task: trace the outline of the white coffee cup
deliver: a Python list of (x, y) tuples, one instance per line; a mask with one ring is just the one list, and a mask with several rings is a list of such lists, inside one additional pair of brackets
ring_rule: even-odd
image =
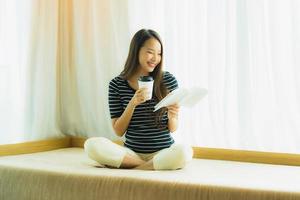
[(152, 77), (150, 76), (142, 76), (138, 79), (138, 83), (139, 89), (142, 88), (147, 88), (146, 92), (147, 94), (146, 100), (148, 100), (152, 99), (153, 85), (154, 81)]

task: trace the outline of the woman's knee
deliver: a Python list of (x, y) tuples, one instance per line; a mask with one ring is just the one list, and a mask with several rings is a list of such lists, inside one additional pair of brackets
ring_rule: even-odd
[(84, 149), (87, 153), (91, 151), (94, 151), (97, 147), (101, 146), (99, 147), (103, 146), (102, 144), (108, 141), (105, 140), (109, 140), (108, 139), (101, 137), (93, 137), (88, 139), (87, 139), (84, 144)]
[(117, 167), (119, 167), (126, 153), (126, 150), (120, 146), (105, 138), (101, 137), (94, 137), (89, 139), (85, 142), (84, 147), (85, 151), (90, 158), (96, 161), (101, 164)]
[(178, 159), (178, 163), (182, 163), (184, 164), (192, 160), (193, 155), (193, 151), (191, 147), (179, 144), (175, 144), (171, 146), (172, 151), (173, 155), (173, 156), (177, 161)]
[(186, 162), (188, 162), (192, 160), (193, 156), (193, 151), (192, 147), (184, 145), (176, 144), (175, 145), (171, 147), (174, 148), (176, 153), (178, 154), (176, 155)]
[(186, 146), (178, 144), (174, 144), (169, 148), (163, 150), (156, 155), (155, 155), (153, 160), (154, 162), (154, 168), (158, 170), (167, 169), (179, 169), (184, 167), (186, 163), (192, 160), (193, 155), (193, 151), (191, 147)]
[(87, 139), (84, 144), (84, 149), (88, 156), (92, 159), (97, 161), (101, 155), (102, 154), (104, 145), (106, 138), (98, 137), (94, 137)]

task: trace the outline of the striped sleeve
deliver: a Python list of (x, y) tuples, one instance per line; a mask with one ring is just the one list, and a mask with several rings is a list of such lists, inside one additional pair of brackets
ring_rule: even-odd
[(109, 107), (111, 118), (111, 119), (120, 117), (122, 114), (124, 110), (123, 110), (118, 87), (118, 83), (116, 79), (113, 79), (109, 84), (109, 96), (108, 94), (109, 100)]
[(170, 73), (166, 71), (164, 73), (163, 81), (167, 88), (170, 92), (178, 88), (178, 83), (175, 77), (175, 76)]

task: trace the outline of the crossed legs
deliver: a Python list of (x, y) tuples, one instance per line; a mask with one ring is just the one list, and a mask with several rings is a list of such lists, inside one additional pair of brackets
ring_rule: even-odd
[(168, 148), (164, 149), (160, 151), (149, 161), (145, 161), (139, 157), (136, 153), (129, 149), (125, 147), (116, 144), (105, 138), (101, 137), (95, 137), (87, 140), (84, 145), (84, 149), (90, 158), (96, 161), (100, 164), (109, 166), (117, 168), (124, 168), (129, 169), (131, 168), (147, 170), (170, 170), (182, 168), (185, 166), (186, 162), (191, 161), (193, 153), (191, 148), (184, 146), (175, 144)]

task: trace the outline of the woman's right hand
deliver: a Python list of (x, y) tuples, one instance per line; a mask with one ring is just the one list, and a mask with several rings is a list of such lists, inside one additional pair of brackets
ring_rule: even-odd
[(141, 88), (137, 90), (131, 100), (132, 105), (135, 107), (143, 103), (147, 100), (147, 88)]

